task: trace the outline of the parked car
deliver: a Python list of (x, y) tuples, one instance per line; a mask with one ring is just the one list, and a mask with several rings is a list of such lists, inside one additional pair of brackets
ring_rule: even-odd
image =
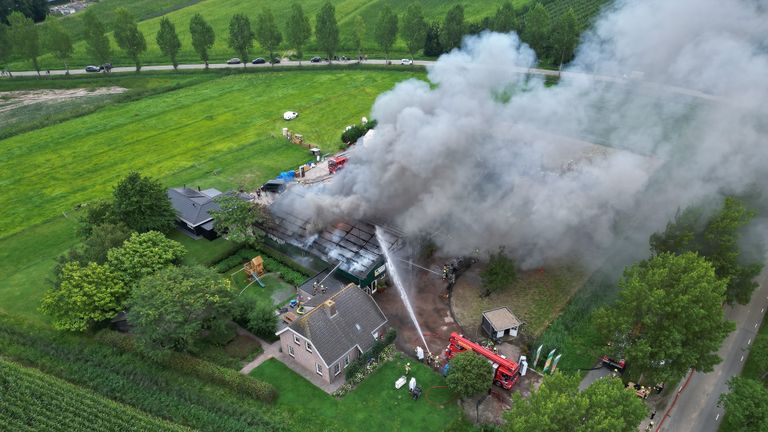
[(88, 72), (99, 72), (103, 70), (104, 69), (100, 66), (91, 65), (87, 66), (86, 65), (85, 71)]
[(298, 117), (298, 113), (296, 112), (288, 111), (284, 113), (283, 118), (286, 120), (292, 120)]
[(267, 61), (263, 58), (260, 57), (255, 59), (252, 62), (252, 64), (265, 64), (266, 62)]
[(414, 62), (410, 59), (402, 59), (401, 61), (401, 65), (412, 65), (413, 63)]
[(319, 63), (321, 60), (321, 58), (319, 57), (312, 57), (310, 61), (313, 63)]
[(238, 58), (230, 58), (226, 63), (230, 65), (239, 64), (241, 63), (241, 60)]
[(269, 63), (274, 64), (278, 64), (280, 63), (280, 59), (279, 58), (275, 58)]

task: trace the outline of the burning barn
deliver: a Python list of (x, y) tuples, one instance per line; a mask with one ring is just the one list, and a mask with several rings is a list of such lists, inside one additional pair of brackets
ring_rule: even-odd
[[(268, 244), (289, 256), (300, 258), (305, 252), (325, 263), (325, 271), (332, 273), (333, 277), (343, 282), (355, 284), (369, 293), (374, 293), (386, 277), (387, 270), (384, 256), (376, 236), (374, 224), (362, 221), (352, 222), (338, 222), (320, 230), (313, 226), (310, 220), (284, 211), (286, 210), (271, 208), (272, 221), (265, 229)], [(402, 240), (391, 231), (386, 241), (388, 250), (396, 250), (402, 247)]]

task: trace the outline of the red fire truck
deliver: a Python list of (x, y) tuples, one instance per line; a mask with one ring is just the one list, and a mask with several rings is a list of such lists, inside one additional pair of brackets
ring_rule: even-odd
[(472, 351), (488, 359), (492, 364), (494, 371), (493, 383), (498, 386), (508, 390), (510, 390), (518, 380), (520, 376), (520, 364), (503, 357), (488, 349), (465, 338), (456, 332), (452, 332), (449, 340), (449, 344), (445, 350), (445, 356), (448, 361), (459, 353), (467, 351)]
[(337, 171), (343, 168), (346, 163), (347, 163), (348, 159), (346, 156), (338, 156), (329, 158), (328, 163), (329, 173), (333, 175)]

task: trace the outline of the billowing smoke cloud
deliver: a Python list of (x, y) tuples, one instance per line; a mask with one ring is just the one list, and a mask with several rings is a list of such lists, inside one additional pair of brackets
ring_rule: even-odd
[(442, 56), (428, 72), (429, 83), (410, 79), (378, 97), (371, 114), (380, 122), (373, 137), (352, 151), (350, 161), (333, 182), (303, 191), (300, 206), (322, 221), (347, 218), (386, 220), (411, 235), (431, 235), (446, 254), (468, 253), (476, 248), (491, 250), (503, 245), (526, 267), (551, 259), (587, 257), (604, 249), (629, 230), (643, 241), (667, 222), (678, 208), (718, 194), (737, 193), (768, 180), (768, 11), (768, 3), (757, 0), (640, 0), (617, 3), (584, 35), (576, 57), (556, 86), (545, 86), (544, 81), (518, 72), (536, 65), (535, 53), (514, 34), (486, 34), (465, 39), (463, 48)]

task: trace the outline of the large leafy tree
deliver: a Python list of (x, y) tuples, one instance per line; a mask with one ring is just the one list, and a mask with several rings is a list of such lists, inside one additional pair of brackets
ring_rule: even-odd
[(209, 53), (208, 51), (213, 45), (215, 41), (215, 33), (213, 28), (204, 19), (201, 14), (197, 13), (191, 18), (189, 26), (193, 47), (201, 59), (205, 63), (205, 67), (208, 68)]
[(214, 219), (216, 229), (220, 234), (225, 234), (227, 239), (239, 243), (243, 243), (251, 245), (259, 243), (263, 236), (263, 231), (258, 228), (256, 224), (263, 224), (265, 217), (263, 210), (260, 206), (252, 202), (244, 200), (233, 194), (224, 194), (214, 199), (221, 209), (209, 212)]
[(174, 228), (176, 215), (167, 194), (166, 190), (158, 180), (143, 176), (136, 172), (132, 172), (117, 184), (113, 194), (113, 217), (135, 231), (142, 232), (152, 231), (169, 232)]
[(117, 44), (135, 64), (137, 73), (141, 67), (140, 56), (147, 48), (145, 37), (138, 28), (135, 19), (126, 8), (120, 7), (115, 10), (114, 37)]
[(496, 292), (508, 287), (516, 280), (517, 276), (516, 267), (514, 261), (507, 256), (502, 248), (498, 252), (491, 255), (488, 265), (481, 273), (481, 279), (484, 290), (483, 296), (487, 296), (494, 292)]
[(317, 45), (326, 55), (329, 61), (331, 61), (339, 45), (339, 31), (335, 13), (335, 7), (327, 0), (316, 15), (316, 22), (315, 29)]
[(374, 36), (378, 44), (385, 54), (386, 59), (389, 60), (389, 54), (397, 36), (398, 26), (398, 19), (396, 15), (389, 6), (384, 6), (379, 15), (374, 32)]
[(243, 14), (235, 14), (231, 19), (229, 25), (229, 36), (228, 41), (229, 47), (235, 51), (240, 57), (244, 68), (248, 62), (247, 59), (249, 50), (252, 48), (255, 35), (251, 27), (249, 18)]
[(366, 29), (364, 19), (359, 15), (357, 15), (354, 20), (352, 32), (352, 42), (355, 49), (358, 55), (359, 60), (363, 55), (363, 43)]
[(61, 282), (61, 276), (63, 268), (69, 263), (76, 262), (83, 265), (93, 262), (100, 264), (106, 263), (108, 250), (122, 246), (123, 242), (131, 236), (132, 232), (123, 224), (103, 223), (92, 227), (87, 237), (81, 245), (71, 249), (66, 253), (58, 257), (57, 262), (53, 272), (54, 278), (52, 282), (54, 286), (58, 287)]
[(64, 63), (67, 74), (69, 73), (68, 66), (68, 61), (71, 57), (74, 51), (72, 40), (69, 34), (64, 28), (59, 20), (52, 20), (47, 26), (45, 34), (45, 44), (55, 57)]
[(727, 430), (731, 430), (743, 432), (765, 432), (768, 428), (768, 389), (761, 383), (755, 380), (742, 377), (733, 377), (728, 384), (730, 392), (720, 395), (720, 402), (726, 409), (726, 414), (724, 421)]
[(88, 238), (94, 228), (99, 225), (108, 223), (113, 224), (119, 222), (114, 212), (114, 206), (112, 202), (105, 200), (101, 200), (89, 203), (85, 207), (85, 213), (80, 217), (79, 222), (78, 234), (83, 238)]
[(439, 34), (440, 42), (443, 49), (447, 51), (457, 48), (461, 45), (461, 41), (466, 31), (466, 27), (464, 15), (464, 9), (462, 5), (457, 4), (450, 9), (445, 16), (443, 24)]
[(290, 47), (294, 49), (300, 65), (303, 57), (303, 49), (311, 36), (311, 28), (308, 16), (306, 16), (300, 3), (293, 3), (291, 9), (291, 15), (286, 23), (287, 35), (287, 40)]
[(576, 15), (572, 7), (569, 7), (567, 11), (556, 19), (553, 26), (550, 38), (554, 50), (554, 54), (558, 56), (560, 65), (566, 61), (570, 60), (573, 56), (579, 39), (580, 31)]
[(0, 0), (0, 23), (7, 22), (11, 13), (18, 12), (31, 19), (35, 22), (40, 22), (44, 20), (49, 11), (49, 0)]
[(768, 334), (758, 334), (753, 344), (749, 350), (749, 360), (756, 368), (762, 379), (764, 379), (768, 374)]
[(65, 265), (62, 270), (60, 284), (47, 292), (43, 298), (41, 310), (53, 317), (53, 324), (56, 329), (75, 331), (86, 331), (94, 324), (112, 318), (122, 309), (128, 290), (126, 286), (118, 275), (107, 265), (101, 265), (93, 263), (83, 266), (76, 261)]
[(441, 31), (438, 23), (432, 23), (428, 25), (425, 40), (423, 52), (425, 56), (435, 57), (443, 53), (444, 51), (443, 47), (440, 41), (440, 35)]
[(87, 9), (83, 15), (83, 38), (86, 44), (88, 54), (94, 59), (101, 64), (108, 62), (111, 56), (111, 51), (110, 42), (103, 23), (98, 18), (96, 14), (91, 9)]
[(493, 370), (489, 362), (484, 358), (470, 351), (458, 354), (449, 361), (450, 365), (446, 379), (446, 383), (451, 390), (458, 395), (463, 398), (471, 397), (488, 390), (492, 383), (493, 377)]
[(156, 37), (156, 41), (161, 51), (170, 58), (170, 59), (175, 70), (178, 66), (177, 57), (178, 53), (181, 47), (181, 43), (176, 31), (175, 25), (166, 17), (163, 17), (160, 22), (160, 27)]
[(122, 281), (128, 286), (133, 286), (143, 278), (173, 264), (178, 264), (187, 251), (179, 242), (168, 239), (161, 232), (151, 231), (142, 234), (135, 233), (118, 248), (113, 248), (107, 252), (107, 263), (119, 276)]
[(187, 351), (194, 350), (196, 342), (202, 338), (204, 331), (221, 327), (230, 321), (234, 294), (228, 280), (224, 279), (214, 270), (200, 266), (191, 267), (169, 267), (143, 279), (134, 290), (128, 302), (129, 307), (128, 320), (133, 326), (133, 332), (138, 346), (148, 354), (161, 354), (170, 350), (179, 351)]
[(0, 68), (4, 67), (6, 63), (9, 59), (11, 55), (13, 50), (13, 46), (10, 39), (9, 30), (8, 26), (0, 22)]
[(20, 12), (17, 11), (12, 13), (7, 17), (10, 25), (9, 32), (9, 39), (15, 53), (19, 56), (29, 60), (39, 75), (40, 69), (38, 59), (41, 49), (39, 31), (33, 20)]
[(269, 53), (269, 58), (270, 64), (274, 65), (274, 53), (282, 41), (282, 35), (276, 23), (272, 11), (268, 8), (264, 8), (257, 18), (257, 23), (256, 38), (261, 46)]
[(401, 35), (406, 44), (408, 50), (412, 57), (420, 50), (424, 48), (427, 30), (427, 24), (424, 18), (422, 8), (417, 4), (410, 4), (406, 10), (403, 18), (401, 30)]
[(542, 4), (537, 2), (526, 14), (524, 18), (525, 23), (524, 27), (523, 36), (524, 40), (533, 48), (540, 57), (544, 56), (550, 32), (550, 16), (548, 11)]
[(594, 383), (583, 392), (579, 391), (580, 377), (563, 375), (559, 372), (553, 375), (546, 376), (540, 387), (532, 391), (530, 397), (524, 399), (518, 392), (513, 395), (512, 408), (504, 415), (508, 420), (504, 430), (510, 432), (558, 432), (562, 431), (583, 432), (625, 432), (636, 431), (647, 410), (643, 402), (632, 393), (626, 390), (619, 378), (605, 378)]
[(494, 17), (491, 23), (491, 29), (498, 32), (508, 33), (516, 29), (516, 15), (512, 4), (507, 1), (498, 8)]
[(762, 269), (762, 264), (758, 263), (743, 264), (745, 258), (741, 256), (739, 249), (739, 238), (741, 229), (748, 224), (756, 214), (749, 210), (736, 197), (726, 197), (720, 210), (712, 215), (697, 207), (688, 208), (676, 217), (674, 221), (669, 223), (663, 233), (654, 233), (650, 239), (651, 250), (655, 254), (669, 252), (678, 254), (693, 251), (706, 258), (714, 265), (716, 274), (727, 282), (726, 301), (730, 303), (737, 302), (743, 304), (748, 303), (757, 284), (754, 279)]
[(619, 299), (614, 305), (598, 310), (595, 315), (596, 325), (602, 334), (613, 341), (615, 346), (622, 351), (633, 375), (642, 376), (649, 383), (676, 380), (685, 374), (690, 367), (708, 373), (721, 360), (716, 353), (727, 334), (734, 329), (733, 323), (725, 320), (722, 307), (725, 297), (726, 283), (715, 275), (714, 269), (708, 261), (691, 252), (680, 255), (665, 253), (654, 257), (647, 261), (628, 267), (619, 283)]

